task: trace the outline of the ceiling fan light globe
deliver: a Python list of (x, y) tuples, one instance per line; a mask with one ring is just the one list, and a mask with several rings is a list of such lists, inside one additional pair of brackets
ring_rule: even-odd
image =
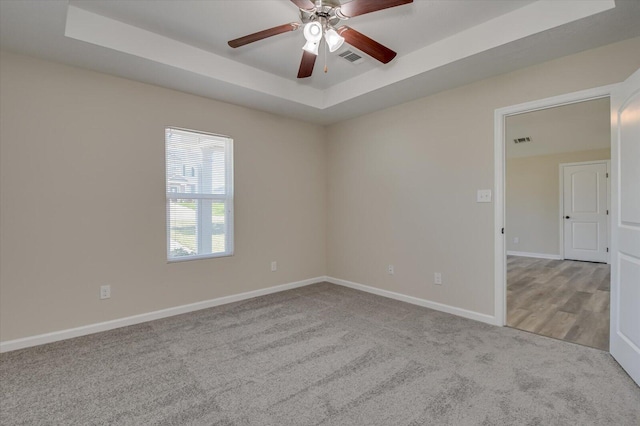
[(319, 44), (316, 40), (316, 42), (311, 41), (307, 41), (303, 47), (303, 51), (304, 50), (315, 55), (318, 55), (319, 48)]
[(303, 31), (304, 36), (307, 42), (316, 42), (316, 43), (320, 41), (322, 37), (322, 27), (320, 23), (316, 21), (314, 21), (306, 24)]
[(331, 28), (325, 32), (325, 40), (329, 48), (330, 52), (334, 52), (339, 49), (342, 45), (344, 43), (345, 39), (337, 33), (334, 29)]

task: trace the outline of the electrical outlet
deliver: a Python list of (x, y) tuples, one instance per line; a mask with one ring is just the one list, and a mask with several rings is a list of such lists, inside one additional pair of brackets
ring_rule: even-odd
[(519, 237), (515, 237), (514, 236), (513, 241), (514, 244), (518, 244), (519, 242)]
[(438, 285), (442, 285), (442, 274), (438, 272), (437, 272), (435, 273), (434, 274), (434, 284)]
[(480, 203), (490, 203), (492, 198), (492, 191), (489, 189), (485, 189), (483, 190), (478, 190), (477, 193), (477, 202)]
[(271, 264), (271, 271), (273, 272), (277, 271), (277, 263), (276, 261), (272, 261)]
[(110, 285), (104, 285), (100, 287), (100, 299), (107, 299), (111, 297), (111, 290)]
[(394, 265), (390, 264), (388, 266), (388, 274), (390, 275), (394, 275)]

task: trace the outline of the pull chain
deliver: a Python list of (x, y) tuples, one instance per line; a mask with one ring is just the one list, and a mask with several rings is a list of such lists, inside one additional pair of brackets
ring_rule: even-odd
[[(327, 46), (326, 41), (325, 39), (324, 48), (324, 62), (325, 60), (324, 69), (324, 73), (326, 73), (328, 72), (327, 61)], [(328, 22), (324, 21), (323, 30), (323, 34), (324, 32), (324, 31), (327, 27), (327, 23)], [(322, 9), (322, 0), (320, 0), (319, 3), (320, 9)]]
[(324, 43), (324, 58), (325, 62), (324, 69), (324, 73), (326, 73), (328, 72), (327, 61), (327, 45), (328, 44)]

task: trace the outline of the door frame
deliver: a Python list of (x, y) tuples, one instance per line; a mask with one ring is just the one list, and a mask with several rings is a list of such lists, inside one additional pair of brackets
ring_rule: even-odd
[[(570, 93), (500, 108), (494, 111), (494, 211), (494, 225), (495, 229), (494, 248), (494, 316), (496, 325), (506, 326), (506, 249), (504, 229), (505, 225), (505, 188), (506, 150), (505, 131), (506, 117), (586, 101), (610, 97), (619, 83)], [(617, 194), (610, 190), (610, 197), (616, 197), (610, 200), (610, 204), (617, 203)], [(617, 165), (617, 153), (612, 150), (611, 161)], [(610, 253), (617, 248), (612, 246), (617, 242), (610, 239)], [(609, 225), (609, 236), (613, 231)]]
[[(607, 223), (606, 227), (607, 233), (607, 248), (611, 248), (611, 224), (609, 211), (611, 211), (611, 160), (595, 160), (582, 162), (560, 163), (559, 168), (559, 216), (564, 217), (564, 167), (569, 166), (573, 166), (597, 164), (606, 164), (606, 171), (607, 175), (606, 188), (607, 192), (606, 196), (607, 202)], [(565, 259), (564, 246), (564, 231), (565, 221), (561, 219), (559, 225), (559, 230), (560, 258), (564, 260)], [(610, 264), (610, 258), (611, 250), (608, 250), (606, 258), (607, 258), (606, 263)]]

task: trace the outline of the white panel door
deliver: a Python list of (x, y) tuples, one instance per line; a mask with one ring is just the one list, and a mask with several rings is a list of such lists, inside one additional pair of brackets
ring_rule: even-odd
[(611, 300), (610, 352), (636, 383), (640, 385), (640, 69), (613, 92), (611, 105), (612, 111), (612, 198), (612, 237)]
[(563, 166), (563, 187), (564, 255), (565, 259), (600, 262), (607, 262), (608, 255), (607, 250), (608, 243), (607, 220), (607, 162)]

